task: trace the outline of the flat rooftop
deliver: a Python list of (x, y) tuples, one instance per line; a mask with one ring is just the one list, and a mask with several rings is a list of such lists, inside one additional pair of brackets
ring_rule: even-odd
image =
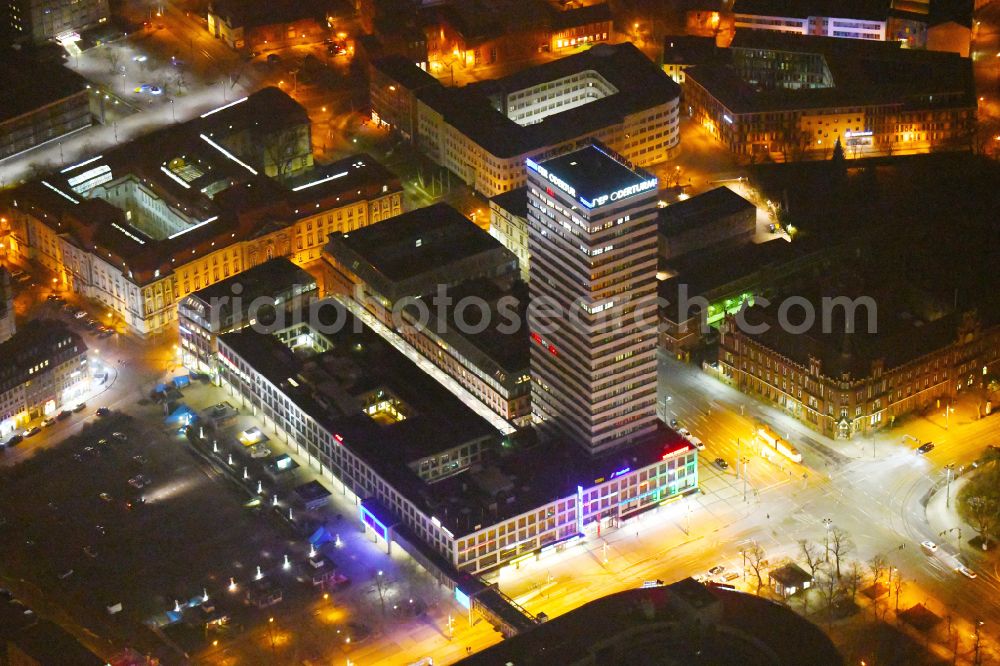
[(900, 48), (900, 43), (791, 34), (762, 30), (744, 30), (737, 33), (729, 50), (767, 50), (789, 53), (815, 54), (823, 57), (833, 79), (833, 87), (790, 90), (786, 89), (759, 89), (743, 79), (736, 67), (717, 63), (695, 66), (686, 70), (686, 76), (707, 90), (733, 113), (745, 113), (822, 108), (850, 105), (896, 104), (914, 108), (953, 108), (957, 106), (976, 107), (972, 61), (955, 53)]
[[(507, 314), (514, 313), (522, 323), (527, 321), (528, 294), (526, 289), (520, 288), (512, 290), (503, 289), (490, 279), (476, 278), (461, 283), (447, 290), (447, 294), (455, 304), (467, 299), (475, 299), (486, 306), (489, 312), (489, 322), (481, 331), (478, 325), (480, 313), (474, 308), (464, 313), (464, 323), (472, 325), (472, 330), (458, 324), (455, 317), (456, 307), (442, 308), (430, 315), (441, 325), (435, 329), (433, 322), (429, 323), (435, 334), (476, 364), (501, 384), (511, 389), (520, 376), (528, 373), (530, 341), (528, 327), (524, 325), (514, 327), (504, 326), (508, 323)], [(424, 300), (428, 302), (435, 294), (424, 294)]]
[[(220, 340), (245, 359), (305, 411), (331, 431), (342, 435), (345, 445), (355, 450), (375, 468), (406, 484), (423, 483), (407, 467), (408, 463), (481, 437), (499, 437), (499, 433), (451, 393), (337, 303), (331, 302), (319, 311), (319, 328), (310, 329), (303, 323), (301, 332), (323, 340), (317, 347), (301, 345), (294, 338), (295, 350), (275, 336), (247, 329), (223, 335)], [(396, 399), (404, 419), (391, 422), (372, 417), (364, 411), (369, 401), (374, 403), (380, 391), (383, 399)]]
[(527, 186), (522, 186), (494, 196), (489, 200), (495, 205), (511, 214), (522, 218), (526, 218), (527, 214), (528, 199), (527, 194)]
[(312, 275), (286, 258), (279, 256), (190, 294), (188, 298), (195, 298), (209, 304), (216, 298), (239, 296), (247, 306), (257, 297), (273, 297), (296, 286), (306, 290), (310, 285), (315, 289), (316, 279)]
[[(457, 537), (478, 529), (477, 525), (503, 520), (560, 497), (575, 493), (578, 485), (589, 485), (624, 469), (650, 465), (669, 453), (695, 452), (692, 444), (665, 427), (641, 442), (594, 457), (580, 455), (578, 447), (569, 442), (538, 443), (531, 429), (514, 434), (510, 446), (497, 446), (501, 434), (406, 357), (334, 302), (319, 312), (324, 327), (339, 320), (342, 325), (323, 333), (313, 331), (314, 338), (321, 336), (326, 350), (318, 352), (311, 346), (293, 350), (277, 337), (248, 329), (223, 335), (220, 339), (332, 434), (341, 435), (341, 442), (428, 515), (435, 515)], [(481, 464), (433, 483), (424, 482), (409, 465), (415, 461), (476, 440), (487, 442)], [(407, 418), (389, 423), (363, 411), (368, 399), (393, 399)], [(305, 333), (304, 328), (291, 338), (296, 341)]]
[(0, 54), (0, 91), (2, 91), (2, 103), (0, 103), (0, 123), (37, 110), (41, 108), (85, 91), (87, 87), (87, 80), (59, 63), (40, 61), (22, 54), (13, 49), (1, 49)]
[[(648, 171), (629, 166), (620, 158), (614, 156), (612, 152), (597, 143), (593, 143), (585, 147), (539, 163), (552, 175), (555, 175), (575, 189), (577, 199), (596, 203), (603, 196), (633, 187), (640, 188), (651, 179), (656, 179)], [(655, 188), (646, 190), (655, 192)]]
[[(626, 116), (679, 99), (680, 87), (630, 42), (613, 45), (602, 43), (569, 56), (520, 71), (508, 77), (475, 83), (461, 88), (447, 88), (442, 85), (421, 85), (415, 92), (418, 98), (443, 116), (447, 122), (493, 155), (503, 158), (516, 157), (593, 133), (609, 125), (622, 122)], [(548, 116), (540, 122), (522, 126), (502, 114), (496, 100), (514, 92), (586, 71), (595, 71), (619, 91), (601, 99)], [(390, 61), (385, 68), (377, 60), (374, 66), (387, 76), (426, 81), (422, 76), (399, 74), (399, 61)]]
[(688, 65), (705, 64), (722, 60), (726, 50), (717, 47), (715, 38), (711, 36), (677, 35), (666, 35), (664, 40), (662, 60), (664, 64), (675, 64)]
[(450, 529), (458, 536), (478, 529), (477, 525), (505, 520), (558, 498), (573, 495), (579, 486), (589, 487), (627, 469), (635, 469), (652, 464), (671, 454), (694, 453), (694, 446), (678, 434), (661, 424), (660, 428), (641, 441), (594, 456), (581, 454), (579, 446), (571, 441), (557, 439), (539, 444), (532, 430), (523, 430), (513, 436), (511, 445), (497, 450), (478, 467), (444, 479), (429, 487), (425, 499), (442, 521), (447, 520)]
[(393, 301), (404, 296), (419, 296), (441, 284), (452, 284), (463, 279), (495, 270), (502, 272), (514, 272), (518, 259), (498, 241), (449, 205), (441, 203), (404, 213), (349, 233), (331, 235), (324, 251)]
[(750, 210), (757, 210), (753, 204), (728, 188), (729, 187), (718, 187), (683, 201), (679, 201), (659, 210), (658, 226), (660, 235), (670, 236), (688, 231), (711, 223), (719, 218)]

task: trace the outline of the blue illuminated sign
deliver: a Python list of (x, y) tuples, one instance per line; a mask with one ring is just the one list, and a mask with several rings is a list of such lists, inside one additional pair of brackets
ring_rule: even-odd
[(454, 596), (456, 601), (462, 606), (467, 609), (471, 609), (471, 601), (470, 597), (457, 587), (456, 587), (454, 591)]
[(551, 172), (546, 168), (534, 162), (533, 160), (527, 159), (526, 166), (530, 169), (536, 172), (563, 191), (573, 197), (576, 197), (576, 192), (574, 188), (555, 174)]
[(557, 175), (530, 159), (526, 159), (525, 163), (527, 168), (537, 173), (564, 192), (575, 198), (587, 208), (592, 209), (604, 205), (609, 201), (614, 202), (658, 187), (658, 178), (650, 178), (609, 193), (600, 195), (591, 200), (577, 195), (575, 188), (570, 185)]
[(362, 521), (376, 532), (383, 540), (388, 541), (388, 531), (384, 524), (375, 517), (367, 508), (362, 505), (360, 508)]
[(609, 201), (613, 202), (639, 194), (658, 187), (658, 180), (655, 178), (651, 178), (621, 189), (596, 197), (592, 200), (588, 200), (582, 197), (578, 200), (586, 207), (592, 209), (603, 205)]

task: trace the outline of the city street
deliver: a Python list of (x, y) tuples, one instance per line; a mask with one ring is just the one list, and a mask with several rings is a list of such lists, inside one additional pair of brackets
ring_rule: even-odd
[[(983, 630), (992, 646), (1000, 628), (1000, 584), (993, 560), (963, 545), (961, 558), (980, 574), (978, 580), (967, 580), (952, 570), (958, 550), (953, 539), (939, 536), (945, 515), (934, 515), (934, 525), (929, 524), (921, 501), (935, 482), (943, 480), (945, 463), (968, 464), (981, 456), (986, 445), (998, 443), (1000, 423), (995, 417), (974, 420), (967, 404), (961, 404), (946, 430), (943, 416), (915, 417), (878, 436), (845, 442), (828, 440), (786, 415), (735, 391), (707, 374), (661, 355), (661, 408), (704, 441), (708, 449), (701, 453), (701, 494), (654, 510), (599, 539), (594, 535), (573, 550), (498, 573), (500, 588), (533, 613), (561, 614), (591, 599), (657, 579), (668, 581), (699, 574), (718, 564), (743, 575), (740, 551), (753, 541), (763, 545), (771, 564), (788, 557), (801, 560), (796, 542), (804, 538), (823, 545), (825, 517), (849, 535), (854, 547), (848, 558), (865, 562), (878, 553), (886, 556), (907, 581), (908, 593), (941, 614), (949, 612), (968, 621), (984, 620)], [(768, 424), (799, 448), (805, 461), (802, 466), (784, 461), (766, 462), (746, 444), (756, 420)], [(735, 480), (735, 463), (740, 454), (749, 458), (747, 501), (743, 500), (742, 483)], [(937, 448), (925, 457), (914, 454), (915, 440), (936, 442)], [(918, 546), (926, 538), (940, 543), (939, 555), (928, 558)], [(717, 456), (728, 460), (731, 469), (721, 474), (710, 462)], [(967, 539), (974, 533), (966, 526), (963, 533)]]

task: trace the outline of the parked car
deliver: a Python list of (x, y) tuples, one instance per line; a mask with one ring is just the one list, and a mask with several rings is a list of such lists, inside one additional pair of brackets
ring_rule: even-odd
[(276, 54), (272, 53), (267, 55), (266, 59), (267, 63), (272, 64), (276, 64), (281, 62), (281, 57)]
[(146, 475), (142, 474), (137, 474), (128, 480), (129, 485), (136, 489), (141, 489), (148, 485), (151, 481)]
[(124, 433), (116, 431), (112, 433), (112, 437), (117, 440), (121, 442), (123, 442), (127, 441), (127, 437)]
[(6, 447), (13, 447), (19, 444), (23, 441), (23, 436), (20, 434), (15, 434), (6, 441), (4, 445)]
[(56, 417), (57, 420), (64, 420), (68, 418), (72, 415), (72, 411), (64, 409), (65, 410), (60, 411)]
[(77, 413), (83, 411), (86, 407), (86, 403), (82, 402), (81, 402), (74, 406), (74, 407), (72, 411)]
[(97, 417), (106, 417), (110, 414), (110, 410), (106, 407), (99, 407), (95, 413)]
[(37, 425), (23, 432), (23, 438), (28, 438), (33, 436), (41, 432), (41, 427)]
[(56, 418), (51, 416), (45, 418), (41, 423), (41, 427), (50, 427), (56, 423)]
[(74, 318), (78, 319), (82, 319), (87, 316), (87, 315), (86, 311), (81, 309), (76, 309), (73, 314)]

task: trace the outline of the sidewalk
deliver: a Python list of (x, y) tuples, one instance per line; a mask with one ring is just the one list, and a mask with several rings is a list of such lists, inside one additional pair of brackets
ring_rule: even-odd
[(978, 532), (958, 515), (956, 499), (960, 490), (969, 480), (969, 476), (959, 476), (951, 481), (949, 488), (947, 483), (939, 486), (926, 504), (925, 513), (928, 526), (939, 537), (938, 541), (942, 548), (955, 551), (959, 558), (965, 560), (968, 555), (977, 556), (983, 552), (969, 545), (970, 540), (978, 535)]

